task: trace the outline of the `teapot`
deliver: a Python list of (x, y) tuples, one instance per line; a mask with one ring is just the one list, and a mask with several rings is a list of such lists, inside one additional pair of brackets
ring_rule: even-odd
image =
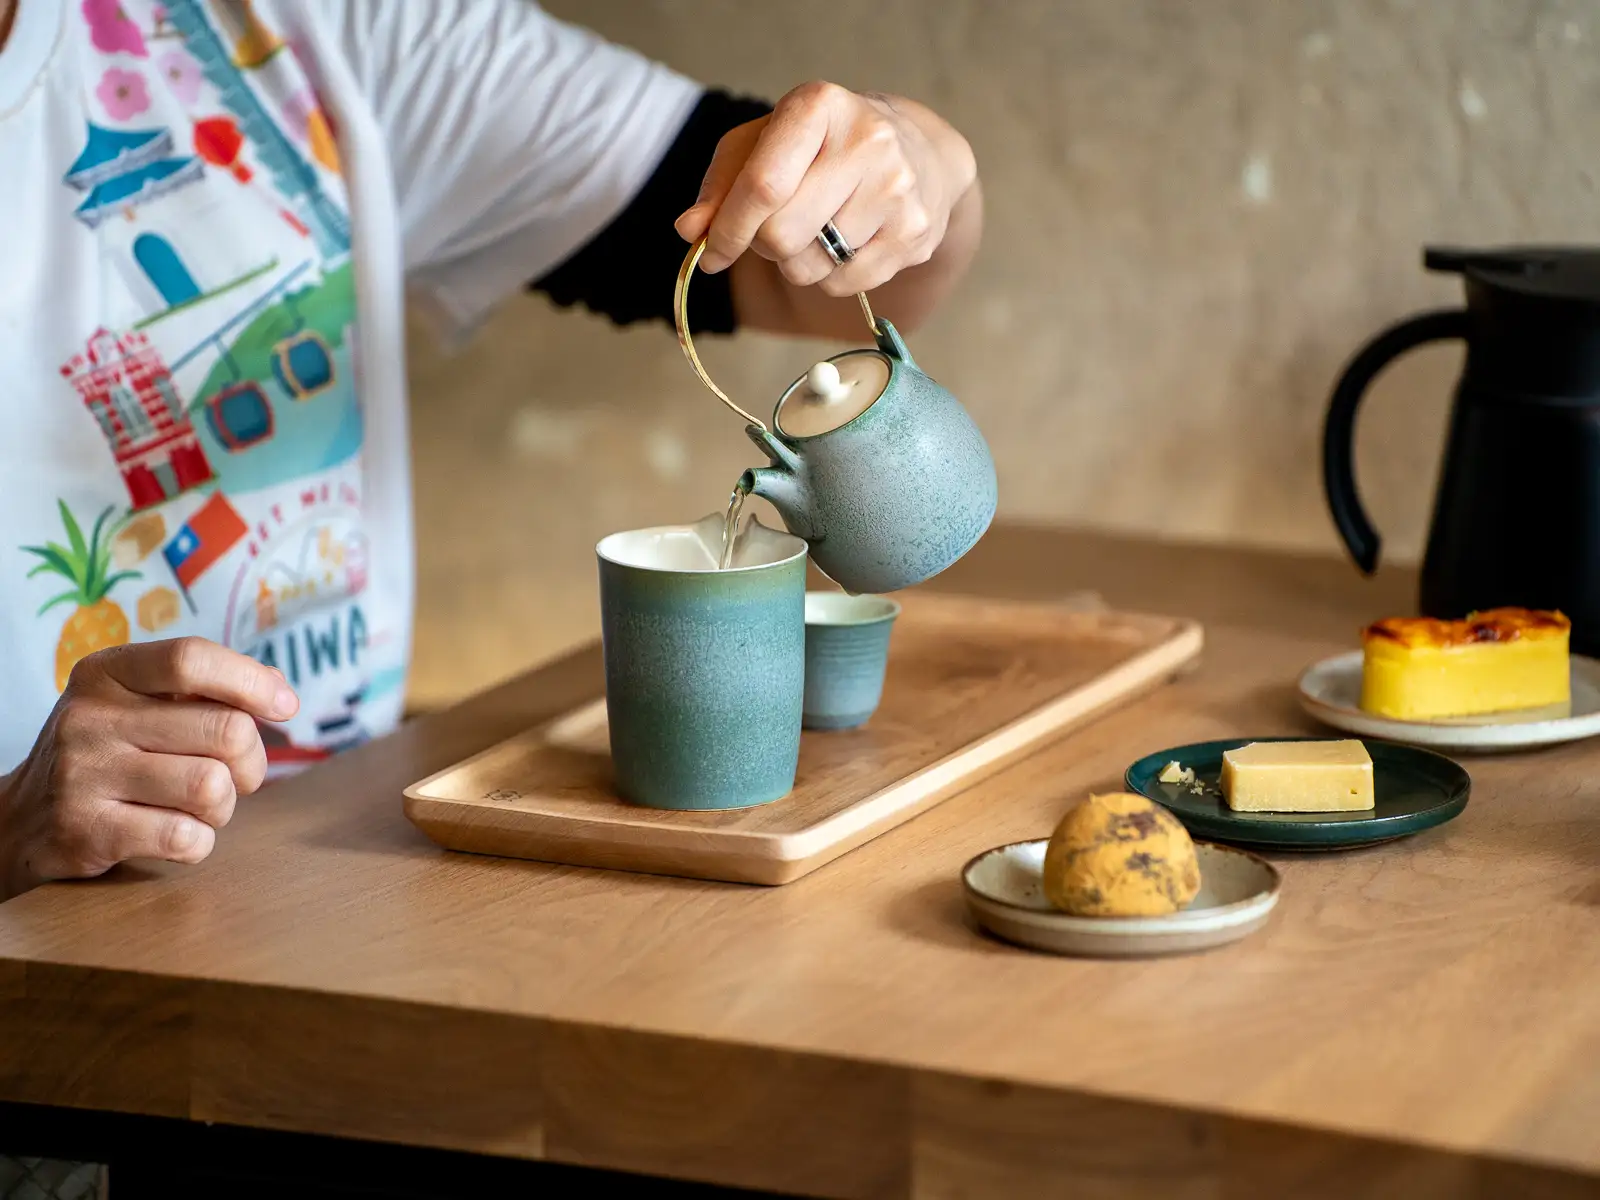
[(899, 332), (885, 319), (874, 317), (865, 295), (856, 296), (874, 336), (874, 347), (847, 351), (814, 365), (786, 389), (775, 406), (771, 427), (735, 405), (706, 375), (693, 348), (684, 313), (687, 285), (704, 245), (703, 240), (690, 251), (679, 277), (675, 308), (680, 342), (699, 377), (729, 408), (746, 419), (746, 433), (769, 458), (769, 465), (745, 471), (737, 488), (771, 501), (790, 532), (806, 541), (815, 566), (849, 593), (880, 593), (906, 588), (934, 576), (961, 558), (985, 534), (997, 507), (997, 476), (987, 442), (956, 397), (918, 368)]
[(1420, 606), (1423, 615), (1452, 618), (1503, 605), (1560, 610), (1571, 619), (1573, 652), (1600, 655), (1600, 248), (1510, 247), (1485, 251), (1429, 247), (1423, 256), (1426, 269), (1462, 275), (1467, 306), (1418, 314), (1381, 333), (1352, 358), (1332, 393), (1324, 429), (1323, 468), (1327, 500), (1342, 538), (1359, 568), (1369, 575), (1378, 565), (1381, 542), (1358, 497), (1352, 466), (1353, 427), (1363, 391), (1390, 360), (1417, 345), (1445, 339), (1464, 339), (1468, 352), (1454, 402), (1421, 575)]

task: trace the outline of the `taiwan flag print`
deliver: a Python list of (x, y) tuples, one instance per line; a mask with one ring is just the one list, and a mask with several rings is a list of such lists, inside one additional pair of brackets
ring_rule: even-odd
[(163, 549), (163, 555), (181, 586), (187, 590), (211, 567), (247, 535), (247, 525), (223, 494), (218, 491), (195, 512)]

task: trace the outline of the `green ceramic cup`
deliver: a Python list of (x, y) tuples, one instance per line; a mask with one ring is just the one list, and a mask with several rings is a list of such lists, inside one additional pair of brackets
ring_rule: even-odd
[(803, 726), (812, 730), (854, 729), (866, 723), (880, 704), (886, 669), (890, 635), (901, 606), (890, 598), (871, 595), (852, 595), (836, 592), (807, 592), (805, 599), (805, 674)]
[(752, 522), (742, 536), (732, 569), (717, 571), (713, 547), (720, 547), (723, 517), (715, 515), (697, 523), (613, 534), (597, 544), (610, 744), (617, 790), (624, 799), (650, 807), (680, 810), (733, 809), (773, 802), (793, 789), (799, 751), (805, 664), (805, 541)]

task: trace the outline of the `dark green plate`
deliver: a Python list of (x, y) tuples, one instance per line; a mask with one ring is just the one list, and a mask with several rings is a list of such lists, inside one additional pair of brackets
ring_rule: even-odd
[[(1435, 752), (1377, 741), (1363, 741), (1374, 763), (1375, 808), (1367, 812), (1333, 813), (1275, 813), (1233, 812), (1222, 799), (1219, 783), (1223, 753), (1253, 741), (1334, 740), (1316, 739), (1257, 738), (1211, 741), (1170, 748), (1137, 760), (1125, 773), (1126, 787), (1170, 809), (1193, 835), (1210, 840), (1278, 849), (1325, 849), (1361, 846), (1406, 836), (1451, 820), (1466, 807), (1471, 779), (1463, 767)], [(1160, 783), (1157, 776), (1173, 760), (1194, 771), (1205, 793), (1193, 794), (1190, 785)]]

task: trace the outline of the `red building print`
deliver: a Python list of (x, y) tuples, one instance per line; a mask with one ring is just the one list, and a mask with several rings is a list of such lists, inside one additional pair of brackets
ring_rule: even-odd
[(90, 337), (84, 349), (60, 368), (62, 376), (69, 379), (100, 426), (121, 471), (135, 511), (160, 503), (213, 478), (213, 472), (163, 359), (142, 333), (132, 332), (119, 336), (101, 328)]

